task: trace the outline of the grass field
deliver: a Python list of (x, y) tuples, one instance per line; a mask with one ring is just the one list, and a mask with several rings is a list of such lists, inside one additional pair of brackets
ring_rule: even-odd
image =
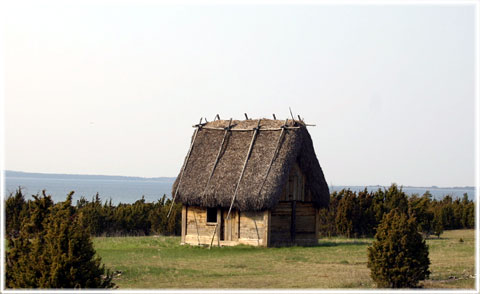
[[(179, 237), (155, 237), (100, 237), (94, 239), (95, 248), (108, 268), (117, 272), (114, 281), (119, 288), (287, 288), (374, 288), (367, 265), (367, 248), (374, 239), (360, 239), (330, 238), (320, 239), (319, 246), (310, 247), (260, 248), (245, 246), (214, 248), (210, 249), (192, 246), (181, 246)], [(474, 238), (474, 230), (445, 231), (440, 239), (428, 239), (431, 277), (422, 283), (425, 288), (474, 288), (474, 265), (475, 261)], [(461, 237), (465, 242), (460, 242)]]

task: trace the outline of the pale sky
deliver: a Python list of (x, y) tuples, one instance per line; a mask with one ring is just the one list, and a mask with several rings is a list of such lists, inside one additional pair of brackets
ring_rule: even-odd
[(252, 118), (271, 117), (272, 113), (282, 120), (289, 116), (288, 107), (317, 127), (309, 127), (318, 158), (329, 185), (388, 185), (393, 182), (403, 185), (474, 186), (475, 168), (475, 7), (471, 5), (191, 5), (128, 4), (78, 5), (65, 4), (10, 6), (5, 15), (5, 146), (5, 169), (33, 172), (143, 176), (148, 177), (177, 176), (189, 146), (194, 124), (202, 117), (212, 120), (217, 113), (224, 119), (242, 119), (245, 112)]

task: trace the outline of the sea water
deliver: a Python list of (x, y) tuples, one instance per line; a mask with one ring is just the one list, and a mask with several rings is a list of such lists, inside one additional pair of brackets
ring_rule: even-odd
[[(77, 178), (70, 176), (66, 178), (63, 176), (56, 177), (52, 176), (47, 177), (41, 176), (8, 176), (8, 173), (5, 178), (4, 194), (7, 196), (20, 187), (27, 198), (30, 198), (32, 194), (37, 194), (45, 190), (47, 195), (51, 195), (55, 202), (64, 201), (69, 191), (74, 191), (73, 204), (82, 196), (90, 200), (98, 193), (102, 201), (111, 199), (113, 204), (124, 203), (132, 203), (140, 199), (143, 195), (147, 202), (154, 202), (160, 199), (164, 195), (170, 197), (173, 183), (176, 178), (146, 179), (136, 178), (110, 179), (107, 177), (101, 177), (91, 176), (87, 178), (84, 175)], [(417, 194), (421, 195), (428, 190), (435, 199), (441, 199), (446, 195), (451, 195), (454, 199), (458, 198), (462, 198), (464, 193), (467, 193), (470, 200), (475, 199), (475, 191), (473, 187), (442, 188), (434, 187), (403, 187), (403, 191), (409, 195), (413, 194)], [(389, 187), (377, 186), (330, 186), (330, 192), (339, 191), (344, 188), (354, 191), (362, 191), (367, 187), (368, 191), (375, 191)]]

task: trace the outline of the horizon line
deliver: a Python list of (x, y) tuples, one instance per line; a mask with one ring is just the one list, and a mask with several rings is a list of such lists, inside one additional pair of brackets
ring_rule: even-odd
[[(76, 176), (104, 177), (116, 177), (129, 178), (152, 179), (166, 179), (164, 178), (173, 179), (178, 178), (174, 176), (163, 176), (153, 177), (135, 176), (113, 175), (91, 174), (64, 173), (36, 172), (31, 172), (14, 170), (4, 169), (2, 171), (4, 172), (5, 178), (7, 177), (6, 173), (9, 172), (24, 174), (35, 174), (55, 176), (55, 175)], [(460, 188), (475, 189), (475, 185), (473, 186), (465, 185), (467, 186), (436, 186), (438, 185), (425, 186), (403, 185), (394, 182), (388, 185), (375, 184), (361, 185), (348, 185), (342, 184), (338, 185), (328, 184), (329, 187), (388, 187), (395, 183), (398, 187), (408, 188), (430, 188), (437, 189)]]

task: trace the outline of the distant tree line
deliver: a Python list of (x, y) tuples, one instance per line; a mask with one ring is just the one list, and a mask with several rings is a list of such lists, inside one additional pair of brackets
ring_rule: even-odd
[(432, 194), (428, 191), (422, 195), (414, 194), (408, 197), (397, 185), (393, 184), (387, 189), (381, 189), (369, 192), (366, 188), (362, 191), (356, 192), (346, 189), (331, 194), (329, 207), (320, 210), (319, 232), (321, 236), (334, 236), (338, 235), (350, 237), (374, 236), (377, 228), (384, 215), (396, 208), (401, 212), (406, 213), (415, 217), (420, 231), (426, 236), (434, 235), (439, 236), (444, 230), (455, 229), (474, 228), (475, 223), (474, 210), (474, 204), (465, 192), (462, 199), (454, 199), (448, 194), (441, 200), (432, 199)]
[[(97, 193), (90, 201), (82, 196), (72, 207), (73, 212), (80, 220), (82, 228), (93, 236), (140, 236), (156, 234), (167, 235), (180, 235), (181, 231), (181, 204), (176, 203), (173, 208), (169, 219), (167, 219), (168, 210), (170, 209), (171, 201), (164, 196), (156, 202), (146, 202), (144, 197), (131, 204), (120, 203), (117, 205), (113, 205), (111, 199), (107, 201), (103, 202)], [(26, 218), (31, 218), (35, 207), (34, 203), (35, 199), (42, 197), (48, 199), (53, 203), (49, 195), (33, 195), (33, 199), (26, 200), (21, 190), (19, 188), (16, 192), (9, 195), (6, 200), (6, 232), (12, 236), (18, 235), (20, 231), (22, 224)]]
[[(434, 199), (429, 191), (420, 196), (416, 194), (408, 196), (397, 185), (393, 184), (387, 189), (379, 189), (375, 191), (364, 190), (357, 192), (346, 189), (330, 194), (330, 207), (320, 210), (319, 232), (321, 236), (335, 236), (339, 235), (349, 237), (374, 236), (377, 228), (384, 215), (396, 207), (400, 212), (409, 213), (416, 218), (420, 230), (425, 236), (434, 235), (439, 236), (445, 230), (453, 229), (474, 228), (475, 221), (474, 212), (474, 202), (468, 199), (468, 195), (464, 194), (462, 199), (453, 199), (449, 194), (441, 200)], [(72, 207), (82, 220), (83, 228), (94, 236), (139, 236), (156, 234), (167, 235), (181, 235), (181, 204), (177, 203), (173, 206), (171, 218), (166, 217), (172, 201), (164, 196), (156, 202), (146, 202), (144, 197), (131, 204), (120, 203), (114, 206), (111, 200), (103, 202), (98, 194), (89, 201), (83, 196)], [(6, 197), (6, 220), (7, 234), (14, 234), (19, 231), (23, 219), (32, 215), (32, 200), (25, 200), (20, 189)]]

